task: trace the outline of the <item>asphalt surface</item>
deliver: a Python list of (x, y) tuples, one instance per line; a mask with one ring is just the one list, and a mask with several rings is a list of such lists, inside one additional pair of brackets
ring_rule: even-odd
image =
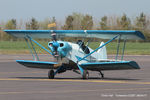
[[(132, 100), (150, 100), (150, 56), (125, 56), (126, 61), (127, 60), (133, 60), (137, 61), (141, 68), (140, 70), (136, 70), (114, 71), (109, 71), (103, 72), (105, 75), (105, 79), (101, 79), (98, 73), (96, 72), (90, 72), (90, 79), (86, 80), (82, 80), (80, 75), (77, 74), (71, 71), (68, 71), (62, 74), (58, 74), (55, 79), (51, 80), (47, 78), (47, 76), (48, 70), (38, 69), (30, 69), (16, 63), (15, 60), (18, 59), (31, 59), (31, 56), (27, 55), (0, 55), (0, 100)], [(41, 55), (41, 58), (45, 60), (52, 60), (52, 58), (45, 55)], [(113, 56), (109, 56), (109, 58), (113, 58)]]

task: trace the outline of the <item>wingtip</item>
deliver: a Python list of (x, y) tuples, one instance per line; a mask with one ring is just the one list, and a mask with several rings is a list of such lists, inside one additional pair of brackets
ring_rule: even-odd
[(130, 65), (135, 69), (140, 69), (139, 65), (134, 61), (130, 61)]
[(144, 35), (141, 31), (137, 31), (135, 32), (142, 40), (146, 40), (146, 39)]

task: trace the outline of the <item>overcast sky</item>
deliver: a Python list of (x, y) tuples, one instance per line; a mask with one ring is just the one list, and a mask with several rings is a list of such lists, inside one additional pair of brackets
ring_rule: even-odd
[(37, 18), (38, 20), (42, 20), (48, 17), (50, 17), (55, 16), (57, 20), (62, 20), (67, 16), (73, 12), (77, 12), (85, 14), (89, 14), (93, 16), (95, 18), (99, 18), (105, 15), (115, 15), (120, 16), (124, 13), (125, 13), (130, 17), (132, 17), (138, 15), (142, 12), (146, 13), (148, 16), (150, 13), (150, 0), (0, 0), (0, 21), (3, 20), (5, 20), (4, 21), (12, 18), (21, 19), (25, 19), (23, 20), (29, 19), (33, 17)]

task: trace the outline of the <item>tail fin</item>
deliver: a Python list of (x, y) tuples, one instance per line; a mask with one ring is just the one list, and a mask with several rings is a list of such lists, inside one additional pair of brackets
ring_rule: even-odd
[[(96, 52), (99, 54), (98, 59), (107, 59), (107, 55), (106, 46), (103, 47)], [(105, 42), (101, 42), (100, 46), (102, 46), (104, 43)]]

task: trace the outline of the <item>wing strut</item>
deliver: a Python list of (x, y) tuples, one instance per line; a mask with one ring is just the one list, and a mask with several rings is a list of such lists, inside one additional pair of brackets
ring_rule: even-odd
[[(34, 60), (37, 61), (38, 60), (39, 61), (39, 58), (36, 52), (34, 45), (33, 45), (32, 41), (30, 40), (30, 44), (29, 43), (28, 41), (27, 38), (24, 38), (28, 46), (28, 47), (30, 49), (30, 52), (31, 53)], [(33, 54), (32, 49), (34, 50), (35, 55)], [(36, 54), (36, 57), (35, 57)], [(31, 44), (31, 46), (30, 45)], [(32, 46), (32, 47), (31, 47)]]
[(83, 60), (95, 52), (109, 43), (114, 40), (119, 36), (121, 35), (118, 35), (116, 36), (110, 40), (105, 43), (101, 46), (97, 48), (90, 53), (79, 60), (78, 61), (77, 63)]
[(83, 60), (95, 52), (99, 49), (106, 45), (117, 38), (119, 35), (116, 36), (110, 40), (106, 42), (106, 43), (101, 46), (97, 48), (92, 52), (82, 58), (77, 61), (77, 65), (80, 71), (82, 76), (83, 76), (84, 72), (84, 70), (79, 64), (79, 62)]
[(125, 48), (126, 42), (126, 38), (124, 41), (123, 47), (121, 60), (123, 60)]
[(27, 34), (27, 38), (28, 38), (35, 43), (40, 47), (50, 54), (53, 55), (50, 51), (40, 44), (29, 36)]
[(118, 43), (117, 47), (117, 51), (115, 59), (117, 62), (119, 51), (121, 38), (121, 35), (119, 35)]
[(36, 51), (34, 46), (30, 38), (30, 42), (31, 44), (33, 49), (37, 59), (39, 62), (39, 58)]

